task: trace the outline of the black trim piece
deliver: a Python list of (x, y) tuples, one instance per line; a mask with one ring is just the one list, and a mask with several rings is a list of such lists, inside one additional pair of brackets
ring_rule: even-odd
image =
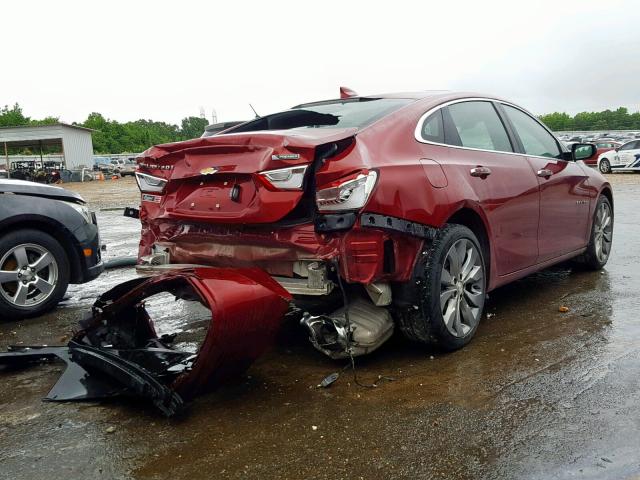
[(523, 145), (519, 136), (516, 132), (514, 127), (506, 112), (503, 107), (503, 104), (493, 101), (492, 103), (506, 131), (508, 136), (511, 143), (513, 152), (516, 153), (525, 154)]
[(371, 213), (362, 213), (360, 220), (361, 227), (377, 228), (390, 230), (430, 240), (434, 239), (438, 230), (437, 228), (389, 216)]
[(442, 112), (443, 117), (444, 133), (444, 144), (447, 146), (457, 146), (462, 147), (462, 142), (460, 138), (448, 108), (448, 105), (440, 109)]
[(162, 413), (168, 417), (175, 415), (185, 406), (181, 397), (168, 387), (162, 384), (149, 372), (135, 363), (120, 357), (104, 348), (97, 348), (71, 341), (68, 345), (72, 360), (87, 370), (97, 370), (127, 387), (128, 391), (144, 398), (148, 398)]
[(353, 212), (349, 212), (347, 213), (318, 215), (315, 219), (315, 230), (318, 232), (331, 232), (351, 229), (354, 225), (357, 219), (357, 214)]
[(131, 218), (138, 219), (140, 218), (140, 213), (139, 209), (132, 207), (125, 207), (124, 211), (123, 216)]

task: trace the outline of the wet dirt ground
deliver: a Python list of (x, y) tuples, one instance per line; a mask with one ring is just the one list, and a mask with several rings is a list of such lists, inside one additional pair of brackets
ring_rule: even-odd
[[(49, 365), (9, 374), (0, 372), (0, 479), (102, 478), (165, 479), (229, 478), (280, 479), (321, 478), (438, 478), (607, 479), (640, 478), (640, 299), (635, 290), (640, 281), (638, 242), (640, 235), (640, 175), (613, 175), (616, 215), (613, 254), (602, 272), (584, 272), (563, 264), (492, 292), (475, 340), (463, 350), (445, 355), (409, 344), (398, 335), (371, 356), (357, 360), (357, 375), (366, 384), (381, 376), (394, 378), (374, 388), (357, 387), (348, 371), (329, 389), (315, 388), (324, 376), (344, 367), (315, 351), (295, 324), (286, 326), (274, 350), (256, 363), (243, 378), (195, 401), (181, 418), (166, 420), (146, 404), (120, 400), (106, 403), (45, 403), (40, 400), (56, 380), (61, 367)], [(0, 323), (0, 349), (12, 344), (64, 343), (68, 332), (99, 293), (134, 274), (128, 269), (110, 271), (91, 284), (70, 287), (68, 298), (57, 310), (36, 320)], [(114, 211), (99, 212), (107, 256), (135, 253), (138, 224)], [(114, 185), (80, 186), (95, 209), (136, 204), (135, 186), (129, 178)], [(161, 300), (161, 321), (188, 322), (191, 313), (182, 311), (170, 316)], [(566, 314), (557, 310), (561, 304), (570, 308)]]

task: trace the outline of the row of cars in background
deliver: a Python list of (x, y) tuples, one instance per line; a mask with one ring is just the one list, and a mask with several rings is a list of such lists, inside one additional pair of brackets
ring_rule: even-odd
[(123, 177), (128, 175), (134, 176), (136, 167), (135, 156), (127, 157), (120, 157), (96, 156), (93, 160), (93, 166), (88, 168), (80, 168), (73, 170), (66, 169), (62, 160), (49, 158), (39, 159), (22, 158), (9, 163), (9, 169), (0, 168), (0, 180), (9, 178), (19, 180), (31, 181), (45, 184), (90, 181), (96, 179), (98, 172), (106, 176), (116, 176)]
[(120, 157), (116, 158), (105, 156), (94, 157), (94, 163), (93, 170), (108, 175), (118, 175), (122, 177), (129, 175), (134, 176), (136, 168), (135, 156), (124, 158)]
[(613, 171), (640, 171), (640, 132), (626, 132), (617, 134), (601, 133), (597, 133), (586, 136), (564, 134), (557, 137), (570, 149), (572, 144), (583, 143), (590, 143), (596, 145), (596, 152), (584, 161), (587, 165), (598, 168), (603, 173), (610, 173)]

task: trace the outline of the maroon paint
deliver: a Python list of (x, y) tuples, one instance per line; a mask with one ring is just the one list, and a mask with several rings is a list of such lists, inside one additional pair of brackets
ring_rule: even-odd
[[(170, 179), (162, 203), (143, 202), (141, 210), (142, 232), (140, 255), (146, 255), (154, 242), (160, 242), (172, 251), (172, 261), (231, 266), (258, 265), (272, 274), (292, 274), (292, 262), (296, 260), (341, 258), (341, 270), (348, 281), (366, 283), (377, 280), (405, 281), (410, 277), (416, 256), (421, 249), (421, 240), (374, 229), (364, 231), (357, 226), (348, 233), (322, 234), (315, 232), (311, 223), (287, 227), (274, 227), (267, 225), (286, 216), (301, 197), (301, 191), (273, 192), (259, 186), (256, 172), (311, 162), (316, 146), (355, 136), (354, 144), (335, 158), (328, 159), (316, 172), (317, 189), (360, 171), (375, 169), (378, 174), (377, 183), (364, 211), (392, 216), (440, 228), (462, 209), (475, 213), (484, 225), (489, 241), (490, 264), (489, 290), (568, 257), (586, 248), (597, 195), (611, 187), (599, 173), (576, 162), (466, 149), (422, 143), (415, 140), (414, 131), (418, 121), (424, 113), (448, 101), (478, 97), (472, 93), (428, 93), (383, 95), (387, 97), (414, 98), (414, 102), (362, 129), (315, 129), (228, 134), (155, 147), (147, 151), (139, 161), (139, 171)], [(229, 206), (224, 180), (241, 182), (249, 193), (240, 206)], [(385, 274), (382, 269), (381, 244), (386, 239), (393, 241), (396, 265), (395, 272)], [(220, 178), (205, 188), (206, 178), (199, 170), (211, 166), (221, 169)], [(485, 178), (470, 176), (470, 169), (480, 165), (491, 168), (492, 174)], [(271, 153), (300, 153), (300, 159), (292, 161), (271, 160)], [(536, 170), (548, 167), (554, 174), (548, 179), (536, 177)], [(256, 225), (249, 231), (238, 224)], [(172, 165), (174, 170), (163, 170), (157, 167)]]
[(148, 340), (157, 338), (153, 322), (141, 304), (147, 298), (161, 292), (185, 292), (184, 286), (190, 287), (203, 304), (210, 309), (212, 318), (205, 337), (192, 368), (175, 379), (171, 385), (184, 399), (188, 399), (200, 392), (243, 371), (272, 344), (291, 300), (290, 294), (261, 269), (232, 269), (196, 268), (175, 271), (151, 277), (125, 294), (110, 302), (99, 311), (94, 313), (93, 322), (74, 335), (75, 340), (81, 342), (94, 328), (120, 330), (137, 339), (141, 348)]

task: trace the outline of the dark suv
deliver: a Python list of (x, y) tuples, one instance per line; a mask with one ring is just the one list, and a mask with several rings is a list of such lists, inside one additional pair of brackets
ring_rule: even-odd
[(18, 180), (0, 180), (0, 320), (13, 320), (38, 315), (53, 308), (63, 297), (69, 283), (84, 283), (96, 278), (103, 270), (100, 252), (99, 232), (95, 215), (88, 210), (81, 196), (62, 188)]

